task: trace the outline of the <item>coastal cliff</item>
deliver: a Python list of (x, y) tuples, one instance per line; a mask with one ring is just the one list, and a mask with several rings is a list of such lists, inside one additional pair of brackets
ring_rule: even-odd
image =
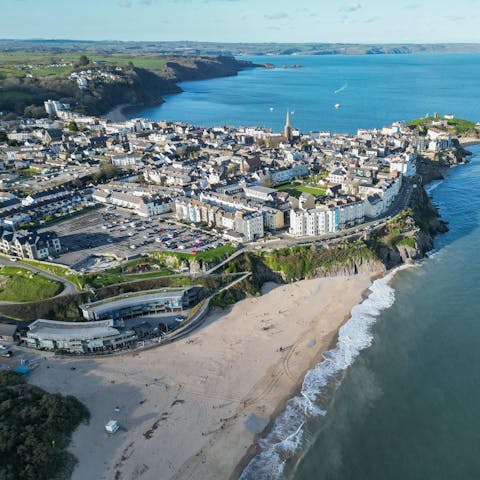
[[(0, 99), (0, 110), (6, 112), (6, 118), (22, 115), (40, 117), (45, 114), (43, 102), (48, 99), (58, 100), (71, 105), (73, 110), (90, 115), (103, 115), (122, 105), (134, 105), (139, 107), (159, 105), (164, 102), (163, 95), (182, 92), (177, 83), (188, 80), (198, 80), (237, 75), (241, 70), (263, 66), (247, 61), (239, 60), (229, 56), (199, 56), (173, 55), (143, 58), (136, 56), (121, 58), (123, 62), (131, 58), (129, 63), (119, 63), (119, 59), (112, 55), (107, 62), (96, 62), (85, 57), (85, 65), (73, 67), (69, 72), (35, 77), (23, 76), (0, 78), (0, 88), (4, 94)], [(87, 86), (80, 87), (72, 74), (77, 74), (88, 71), (89, 80)]]
[(422, 178), (422, 184), (425, 185), (435, 180), (440, 180), (444, 178), (444, 174), (450, 167), (468, 162), (468, 157), (472, 153), (464, 148), (461, 144), (458, 139), (453, 139), (453, 148), (443, 151), (426, 155), (419, 155), (417, 161), (417, 172)]
[(385, 272), (403, 264), (410, 264), (425, 257), (434, 247), (434, 237), (438, 234), (448, 232), (448, 226), (440, 217), (438, 210), (431, 202), (423, 186), (428, 181), (443, 178), (443, 173), (449, 166), (467, 162), (467, 157), (470, 153), (457, 144), (455, 149), (443, 152), (435, 159), (421, 158), (418, 165), (421, 176), (416, 179), (408, 207), (390, 220), (383, 226), (368, 235), (360, 235), (355, 240), (327, 246), (314, 244), (261, 252), (247, 252), (233, 260), (226, 268), (229, 272), (250, 270), (251, 276), (216, 299), (216, 305), (226, 306), (244, 298), (248, 295), (258, 295), (263, 284), (267, 282), (288, 283), (306, 279), (325, 277), (348, 276), (360, 274)]
[(164, 103), (164, 94), (180, 93), (184, 90), (177, 83), (185, 81), (209, 79), (236, 75), (242, 70), (261, 66), (248, 61), (238, 60), (233, 57), (223, 56), (213, 57), (201, 56), (203, 57), (184, 58), (180, 57), (167, 61), (161, 70), (155, 71), (134, 67), (129, 74), (129, 80), (126, 84), (110, 85), (100, 85), (92, 97), (96, 99), (92, 102), (85, 102), (85, 98), (79, 100), (79, 108), (89, 114), (102, 115), (121, 105), (131, 105), (136, 107), (155, 106)]

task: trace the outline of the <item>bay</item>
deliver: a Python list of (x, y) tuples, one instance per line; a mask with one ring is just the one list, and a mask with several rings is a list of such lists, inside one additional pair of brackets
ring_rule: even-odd
[[(268, 437), (263, 444), (264, 455), (244, 472), (243, 478), (288, 478), (296, 480), (473, 479), (480, 479), (480, 417), (478, 413), (480, 402), (480, 255), (480, 146), (473, 146), (472, 163), (449, 170), (446, 181), (431, 186), (431, 195), (450, 227), (449, 233), (436, 237), (436, 252), (418, 266), (398, 271), (388, 288), (384, 284), (377, 288), (387, 299), (382, 308), (373, 308), (374, 322), (356, 332), (354, 323), (344, 337), (348, 342), (364, 335), (363, 349), (319, 402), (321, 410), (308, 412), (301, 401), (291, 400), (289, 416), (279, 417), (277, 433), (286, 432), (281, 449), (270, 448)], [(304, 57), (252, 57), (255, 62), (271, 62), (280, 67), (274, 70), (253, 69), (241, 72), (238, 76), (180, 84), (186, 92), (168, 97), (162, 106), (137, 112), (135, 116), (181, 121), (201, 125), (261, 125), (281, 131), (286, 109), (293, 111), (292, 122), (303, 131), (324, 130), (355, 133), (358, 128), (377, 128), (397, 120), (407, 120), (433, 112), (450, 113), (476, 121), (480, 119), (480, 55), (407, 55)], [(301, 64), (304, 68), (281, 68), (294, 63)]]
[[(415, 55), (309, 56), (265, 56), (247, 58), (257, 63), (272, 62), (277, 68), (271, 70), (258, 68), (241, 71), (238, 76), (180, 83), (183, 93), (166, 96), (163, 105), (131, 111), (130, 117), (142, 116), (156, 120), (175, 120), (204, 126), (227, 125), (264, 126), (279, 131), (283, 128), (286, 109), (293, 111), (292, 124), (304, 132), (323, 130), (354, 133), (360, 128), (379, 128), (398, 120), (408, 120), (430, 113), (454, 113), (457, 117), (480, 121), (480, 90), (477, 85), (480, 74), (480, 54), (456, 54), (434, 55), (419, 54)], [(281, 68), (298, 64), (304, 68)], [(341, 104), (336, 110), (334, 104)]]

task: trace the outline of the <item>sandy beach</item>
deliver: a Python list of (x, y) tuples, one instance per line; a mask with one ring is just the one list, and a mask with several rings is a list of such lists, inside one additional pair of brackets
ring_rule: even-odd
[[(79, 461), (72, 480), (95, 479), (139, 479), (143, 480), (184, 479), (228, 479), (274, 415), (299, 387), (305, 373), (335, 341), (339, 327), (348, 319), (352, 307), (362, 301), (362, 295), (371, 284), (370, 274), (344, 278), (313, 279), (282, 286), (266, 285), (264, 295), (239, 302), (229, 311), (213, 310), (203, 326), (188, 338), (143, 353), (93, 359), (46, 358), (30, 376), (33, 383), (52, 391), (75, 395), (89, 407), (92, 421), (76, 430), (70, 449)], [(122, 427), (114, 436), (108, 436), (103, 427), (109, 419), (117, 419)]]
[(479, 144), (480, 143), (480, 139), (479, 137), (471, 136), (466, 136), (459, 138), (459, 143), (464, 147), (466, 147)]

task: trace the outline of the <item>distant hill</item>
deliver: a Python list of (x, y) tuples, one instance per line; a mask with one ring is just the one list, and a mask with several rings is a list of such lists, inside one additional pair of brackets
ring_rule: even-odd
[(242, 69), (255, 67), (253, 63), (236, 59), (231, 56), (181, 55), (167, 55), (138, 52), (121, 52), (107, 53), (103, 51), (86, 49), (79, 51), (60, 48), (46, 48), (44, 43), (31, 42), (37, 47), (26, 50), (10, 49), (0, 50), (0, 110), (6, 113), (7, 118), (17, 115), (44, 116), (43, 102), (48, 99), (52, 99), (71, 104), (76, 111), (94, 115), (104, 114), (121, 104), (151, 106), (163, 103), (163, 95), (182, 91), (176, 83), (187, 80), (194, 80), (236, 75)]
[(139, 42), (52, 40), (0, 40), (0, 51), (11, 52), (20, 51), (41, 52), (90, 52), (117, 53), (170, 54), (199, 55), (327, 55), (342, 54), (351, 55), (436, 53), (480, 53), (480, 44), (463, 43), (459, 44), (444, 43), (440, 44), (385, 44), (303, 43), (234, 43), (182, 41), (172, 42)]

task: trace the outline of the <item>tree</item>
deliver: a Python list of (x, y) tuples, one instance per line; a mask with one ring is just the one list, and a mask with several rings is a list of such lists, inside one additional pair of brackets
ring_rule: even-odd
[(10, 371), (1, 371), (0, 376), (0, 479), (11, 480), (21, 479), (26, 480), (47, 480), (52, 478), (52, 472), (62, 472), (69, 476), (76, 459), (66, 450), (73, 432), (82, 421), (88, 420), (89, 414), (87, 408), (74, 397), (51, 394), (35, 386), (28, 384), (22, 376)]
[(120, 170), (109, 162), (107, 161), (102, 161), (99, 168), (92, 176), (93, 180), (97, 182), (107, 180), (117, 176)]
[(81, 55), (77, 62), (76, 62), (75, 66), (82, 67), (88, 65), (90, 62), (89, 58), (85, 55)]
[(72, 132), (78, 132), (79, 130), (79, 129), (75, 121), (71, 121), (68, 125), (68, 130)]

